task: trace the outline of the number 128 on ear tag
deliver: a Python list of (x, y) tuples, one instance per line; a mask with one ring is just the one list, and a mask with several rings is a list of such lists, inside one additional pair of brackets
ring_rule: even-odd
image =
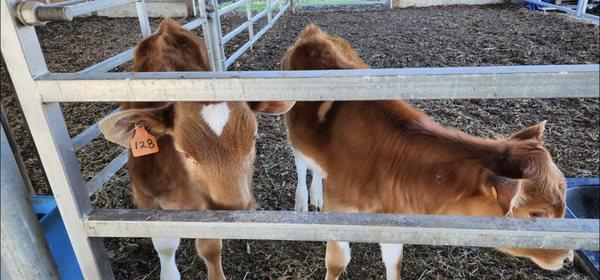
[(145, 127), (138, 127), (136, 126), (133, 138), (130, 142), (130, 146), (132, 153), (133, 157), (138, 157), (159, 152), (158, 144), (155, 137), (146, 131)]

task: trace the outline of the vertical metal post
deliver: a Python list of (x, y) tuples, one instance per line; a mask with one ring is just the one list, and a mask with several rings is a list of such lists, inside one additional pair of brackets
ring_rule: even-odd
[(580, 0), (578, 1), (577, 10), (577, 17), (581, 17), (582, 15), (586, 13), (588, 2), (588, 0)]
[(204, 13), (207, 19), (206, 28), (203, 24), (203, 31), (205, 40), (208, 40), (209, 51), (212, 61), (213, 71), (223, 71), (225, 67), (224, 66), (224, 53), (222, 41), (222, 37), (220, 29), (220, 21), (218, 13), (218, 0), (208, 0), (209, 2), (208, 7), (204, 2), (204, 0), (199, 0), (200, 8), (200, 14)]
[[(251, 5), (251, 1), (247, 1), (246, 3), (246, 7), (247, 19), (249, 22), (252, 18), (252, 12)], [(253, 24), (251, 23), (248, 28), (249, 40), (253, 40), (252, 39), (254, 36)], [(252, 49), (252, 46), (251, 47)]]
[(13, 152), (13, 154), (15, 159), (27, 191), (27, 195), (34, 195), (35, 193), (33, 187), (22, 159), (16, 142), (13, 135), (8, 122), (8, 118), (6, 115), (4, 108), (0, 104), (0, 122), (3, 128), (7, 138), (8, 144)]
[(272, 7), (271, 5), (272, 1), (271, 0), (267, 0), (267, 4), (268, 14), (267, 12), (268, 19), (268, 23), (271, 23), (272, 21)]
[(389, 1), (388, 5), (389, 3), (389, 8), (392, 9), (394, 8), (394, 0), (387, 0)]
[(296, 13), (296, 6), (295, 4), (296, 0), (288, 0), (290, 1), (290, 5), (292, 10), (292, 13)]
[(1, 200), (0, 204), (1, 208), (1, 242), (2, 278), (7, 277), (11, 279), (59, 279), (59, 275), (56, 267), (35, 213), (27, 200), (26, 185), (22, 178), (20, 170), (11, 149), (5, 130), (10, 128), (1, 125), (0, 133), (1, 137), (1, 155), (0, 168), (2, 176), (0, 176)]
[(197, 17), (198, 14), (197, 13), (196, 0), (185, 0), (187, 12), (187, 16), (190, 17)]
[(48, 72), (34, 27), (18, 25), (13, 14), (15, 4), (15, 0), (0, 0), (0, 6), (1, 50), (23, 112), (27, 122), (54, 195), (68, 234), (85, 279), (115, 279), (101, 238), (89, 238), (82, 220), (92, 209), (91, 205), (64, 120), (58, 103), (43, 104), (41, 98), (39, 90), (33, 77), (43, 74)]
[(140, 0), (135, 3), (139, 22), (141, 30), (142, 36), (144, 38), (148, 37), (152, 34), (147, 11), (145, 0)]

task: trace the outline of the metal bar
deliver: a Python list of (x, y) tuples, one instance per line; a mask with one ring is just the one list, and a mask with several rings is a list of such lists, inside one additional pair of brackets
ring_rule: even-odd
[(3, 269), (2, 278), (8, 277), (12, 279), (60, 279), (59, 275), (56, 267), (35, 213), (27, 200), (27, 186), (23, 180), (21, 171), (13, 154), (6, 134), (4, 125), (0, 125), (1, 141), (1, 155), (0, 168), (2, 176), (0, 176), (1, 200), (0, 204), (1, 210), (1, 243), (1, 256)]
[(139, 22), (141, 30), (142, 36), (144, 38), (148, 37), (152, 34), (148, 16), (147, 9), (145, 4), (145, 0), (140, 0), (136, 2), (135, 3), (136, 9)]
[(35, 191), (32, 185), (31, 181), (29, 177), (24, 163), (20, 154), (19, 148), (13, 134), (6, 114), (3, 106), (0, 103), (0, 122), (6, 136), (8, 145), (12, 151), (23, 181), (25, 189), (27, 190), (27, 195), (34, 195)]
[(223, 43), (225, 43), (229, 41), (242, 32), (247, 28), (264, 16), (268, 13), (268, 9), (265, 9), (250, 19), (250, 20), (243, 23), (222, 38)]
[(241, 239), (362, 242), (467, 246), (546, 248), (565, 248), (598, 250), (599, 242), (598, 236), (599, 230), (598, 220), (560, 219), (521, 219), (506, 217), (407, 216), (388, 214), (360, 213), (330, 213), (275, 211), (147, 211), (132, 209), (100, 209), (92, 212), (85, 223), (89, 235), (101, 237), (167, 237)]
[(581, 17), (582, 15), (586, 13), (587, 6), (588, 2), (588, 0), (579, 0), (578, 3), (577, 10), (576, 12), (577, 16)]
[(120, 53), (114, 56), (103, 61), (93, 65), (78, 72), (82, 74), (85, 73), (97, 73), (106, 72), (111, 70), (131, 60), (133, 57), (136, 48), (135, 47)]
[(213, 71), (223, 71), (223, 64), (225, 56), (224, 55), (223, 46), (221, 42), (222, 38), (220, 27), (220, 20), (218, 14), (218, 1), (214, 0), (209, 0), (209, 8), (204, 4), (203, 0), (199, 0), (201, 14), (203, 13), (207, 17), (207, 21), (206, 28), (203, 27), (204, 38), (208, 41), (207, 45), (210, 55)]
[(60, 108), (58, 103), (42, 104), (40, 90), (31, 78), (48, 72), (46, 66), (34, 27), (28, 26), (17, 26), (13, 13), (15, 3), (11, 0), (0, 0), (1, 11), (0, 20), (1, 50), (23, 112), (27, 122), (54, 195), (68, 234), (83, 274), (86, 279), (115, 279), (101, 239), (87, 237), (82, 220), (83, 216), (92, 210), (91, 204), (77, 162)]
[(185, 0), (187, 12), (187, 16), (190, 17), (197, 17), (198, 15), (197, 13), (196, 0)]
[(88, 1), (89, 0), (69, 0), (67, 1), (58, 2), (52, 3), (47, 3), (46, 6), (53, 7), (60, 7), (65, 6), (72, 5)]
[(238, 1), (225, 7), (218, 10), (218, 15), (221, 16), (234, 10), (241, 7), (241, 6), (250, 2), (250, 0), (241, 0), (239, 1)]
[(268, 23), (271, 23), (272, 21), (272, 13), (273, 7), (271, 1), (273, 0), (267, 0), (267, 7)]
[(129, 149), (125, 149), (99, 172), (91, 179), (86, 183), (86, 188), (90, 196), (97, 192), (116, 172), (120, 170), (123, 165), (127, 162), (129, 153)]
[(121, 6), (126, 4), (133, 3), (140, 0), (94, 0), (96, 1), (83, 2), (78, 4), (66, 6), (71, 10), (74, 17), (77, 16), (94, 12), (111, 8)]
[(182, 24), (182, 28), (184, 28), (188, 30), (191, 30), (200, 26), (206, 23), (206, 18), (204, 17), (197, 17), (183, 25)]
[(545, 2), (543, 2), (540, 0), (524, 0), (524, 1), (546, 7), (554, 8), (561, 11), (574, 16), (578, 18), (583, 19), (587, 21), (597, 25), (600, 24), (600, 17), (598, 16), (591, 15), (586, 13), (579, 15), (578, 14), (577, 10), (566, 7)]
[(60, 74), (56, 73), (47, 74), (35, 79), (44, 102), (133, 101), (213, 101), (242, 100), (251, 101), (274, 100), (375, 100), (406, 99), (453, 99), (550, 98), (597, 98), (600, 90), (599, 65), (547, 65), (545, 66), (518, 66), (390, 69), (301, 71), (187, 72), (173, 72)]
[[(99, 122), (96, 122), (77, 135), (70, 140), (74, 150), (78, 150), (82, 148), (96, 138), (101, 135), (101, 131), (99, 129)], [(117, 108), (107, 115), (105, 118), (116, 113), (120, 111), (120, 108)]]
[[(233, 53), (230, 57), (225, 60), (224, 64), (226, 69), (246, 51), (259, 39), (268, 31), (284, 12), (286, 11), (290, 4), (288, 3), (284, 8), (280, 10), (273, 20), (268, 23), (252, 38), (241, 47)], [(256, 17), (256, 21), (263, 16), (264, 16), (264, 12), (269, 10), (264, 10), (264, 11), (256, 15), (253, 19), (253, 21)]]
[[(253, 18), (252, 13), (251, 4), (249, 0), (247, 3), (246, 1), (246, 6), (247, 20), (249, 21)], [(254, 36), (254, 34), (253, 23), (250, 23), (248, 27), (248, 32), (249, 40), (252, 40)]]

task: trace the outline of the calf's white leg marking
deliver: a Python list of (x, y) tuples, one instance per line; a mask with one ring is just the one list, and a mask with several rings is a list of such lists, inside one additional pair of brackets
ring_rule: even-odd
[(320, 212), (323, 208), (323, 176), (319, 170), (312, 169), (312, 181), (310, 191), (310, 204), (314, 205)]
[(399, 262), (401, 262), (403, 253), (403, 244), (389, 244), (381, 243), (380, 245), (382, 254), (382, 258), (386, 268), (386, 280), (400, 280)]
[(298, 181), (296, 190), (295, 199), (295, 211), (308, 211), (308, 192), (306, 182), (306, 177), (308, 168), (307, 165), (300, 154), (296, 149), (293, 149), (293, 153), (296, 167)]
[(201, 115), (203, 119), (213, 131), (217, 136), (220, 136), (222, 132), (224, 127), (228, 121), (230, 110), (226, 102), (219, 102), (221, 103), (212, 104), (203, 106), (201, 110)]
[(180, 280), (180, 274), (176, 265), (175, 258), (175, 254), (178, 247), (180, 243), (180, 238), (152, 238), (152, 242), (154, 247), (158, 254), (160, 261), (161, 268), (160, 277), (161, 280)]
[(296, 191), (296, 202), (295, 211), (308, 211), (308, 194), (306, 182), (306, 171), (310, 168), (313, 173), (313, 178), (311, 186), (311, 203), (320, 209), (323, 209), (323, 190), (322, 181), (327, 175), (316, 161), (293, 148), (293, 153), (298, 174), (298, 185)]

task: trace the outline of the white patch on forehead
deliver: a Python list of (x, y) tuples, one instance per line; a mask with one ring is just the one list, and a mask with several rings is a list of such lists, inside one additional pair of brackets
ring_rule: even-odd
[(222, 132), (224, 127), (228, 121), (230, 110), (226, 102), (222, 102), (220, 103), (212, 104), (203, 106), (200, 113), (203, 119), (214, 132), (218, 136), (220, 136)]

